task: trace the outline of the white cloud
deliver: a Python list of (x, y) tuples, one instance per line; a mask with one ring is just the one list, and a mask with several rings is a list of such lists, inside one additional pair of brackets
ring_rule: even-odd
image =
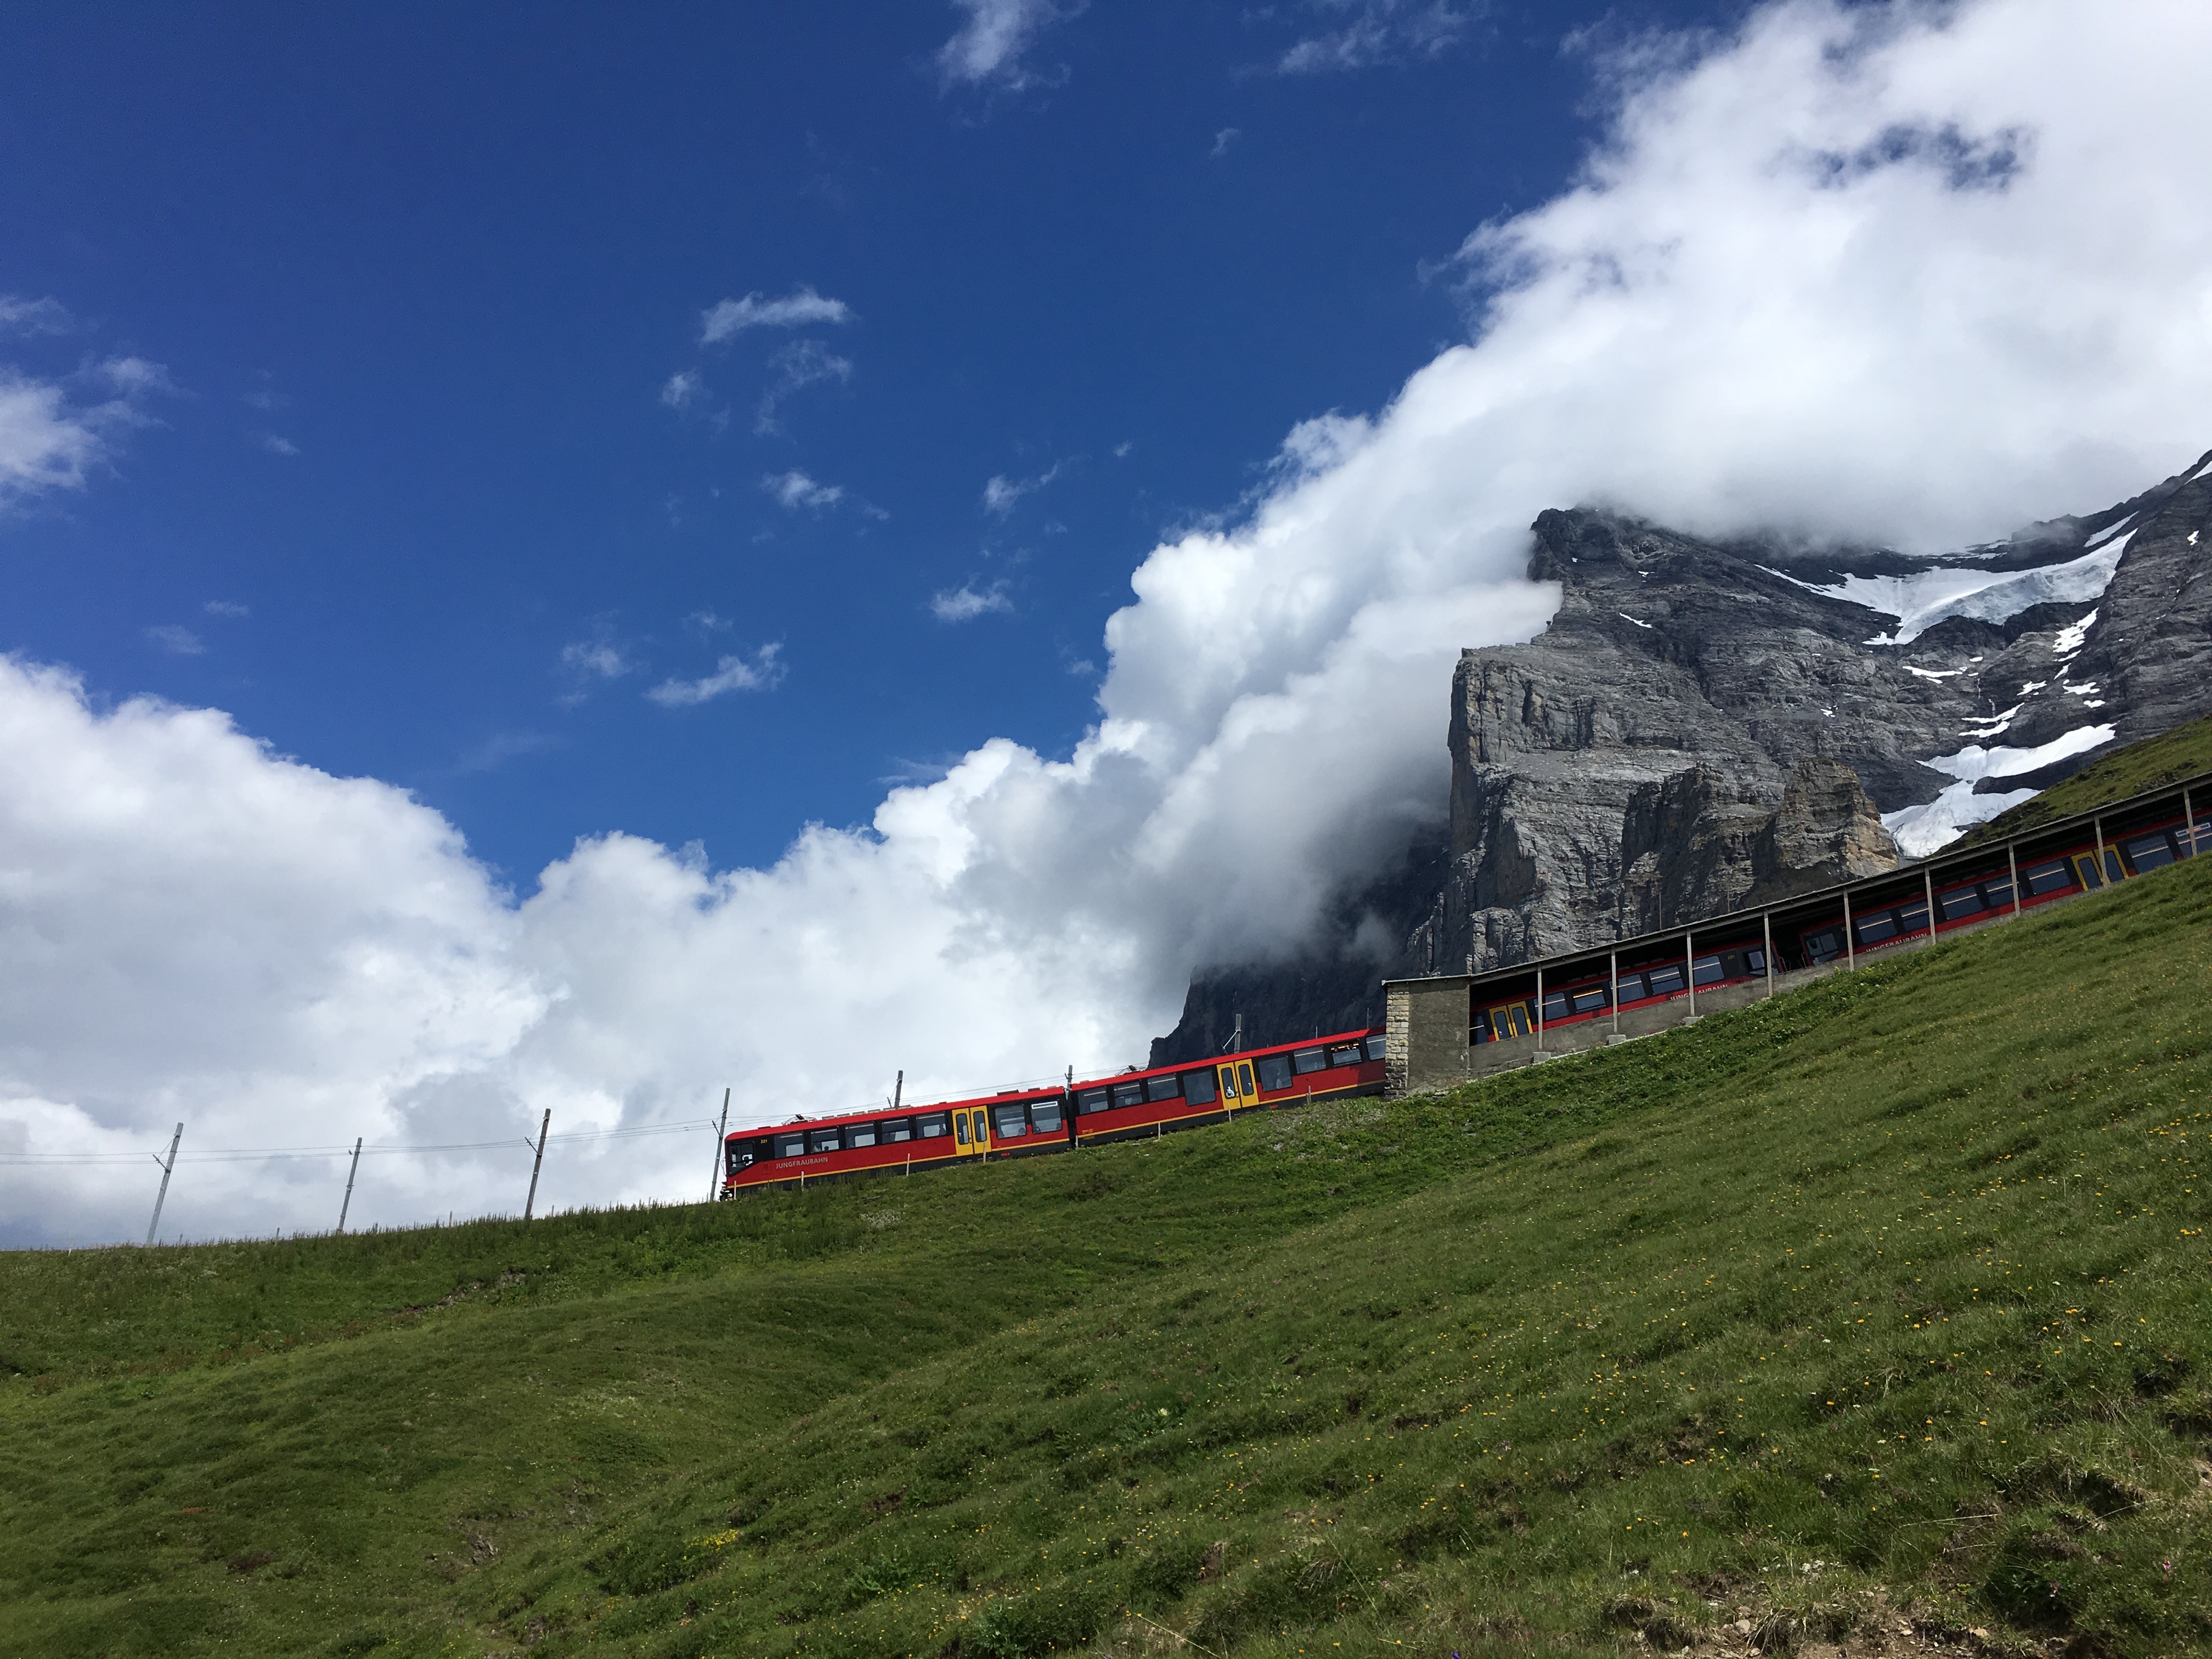
[(669, 708), (696, 706), (731, 692), (772, 690), (782, 681), (787, 669), (781, 660), (781, 644), (774, 641), (762, 646), (750, 659), (739, 655), (722, 655), (713, 674), (694, 680), (669, 679), (647, 691), (647, 699)]
[(242, 619), (250, 617), (250, 608), (243, 604), (224, 600), (208, 600), (202, 607), (205, 614), (226, 618)]
[(17, 295), (0, 295), (0, 329), (27, 336), (65, 333), (74, 326), (74, 319), (65, 307), (50, 297), (29, 301)]
[(1211, 159), (1218, 159), (1224, 155), (1237, 138), (1241, 137), (1241, 129), (1232, 126), (1218, 131), (1213, 140), (1209, 154)]
[(933, 615), (940, 622), (955, 623), (968, 621), (988, 614), (1011, 614), (1013, 608), (1003, 580), (980, 590), (971, 583), (933, 594), (929, 605)]
[(76, 384), (97, 388), (100, 400), (88, 403), (76, 400), (70, 382), (37, 378), (0, 365), (0, 509), (53, 490), (81, 488), (90, 471), (112, 460), (120, 431), (149, 422), (141, 404), (149, 395), (175, 391), (163, 366), (133, 356), (99, 361), (70, 379)]
[(1022, 498), (1054, 482), (1065, 470), (1067, 464), (1064, 461), (1054, 464), (1042, 474), (1026, 479), (1011, 479), (997, 474), (988, 480), (982, 493), (983, 504), (986, 509), (1001, 517), (1007, 516)]
[(190, 629), (181, 625), (171, 623), (149, 627), (144, 631), (148, 639), (162, 650), (173, 655), (186, 656), (204, 654), (206, 648), (203, 641)]
[[(149, 1148), (183, 1116), (191, 1146), (520, 1137), (550, 1103), (559, 1129), (703, 1116), (729, 1084), (757, 1118), (879, 1100), (897, 1067), (921, 1095), (1133, 1060), (1172, 1021), (1191, 967), (1289, 947), (1330, 897), (1444, 807), (1444, 692), (1458, 648), (1528, 637), (1557, 600), (1524, 580), (1528, 521), (1544, 507), (1607, 500), (1707, 535), (1765, 526), (1939, 550), (2122, 498), (2195, 457), (2212, 398), (2212, 216), (2200, 212), (2198, 66), (2212, 58), (2212, 12), (2193, 3), (2106, 8), (2087, 29), (2077, 4), (2020, 0), (1920, 8), (1784, 4), (1651, 73), (1621, 76), (1613, 135), (1572, 190), (1469, 243), (1477, 333), (1417, 371), (1386, 410), (1302, 426), (1246, 519), (1153, 548), (1108, 628), (1098, 725), (1063, 760), (985, 741), (935, 779), (890, 789), (866, 827), (806, 829), (770, 867), (716, 872), (705, 856), (617, 835), (585, 842), (510, 902), (437, 816), (381, 783), (336, 780), (269, 755), (213, 714), (137, 703), (100, 715), (51, 671), (0, 668), (0, 1146)], [(204, 1231), (330, 1224), (343, 1175), (307, 1166), (188, 1165), (168, 1200), (178, 1227)], [(128, 1237), (152, 1194), (135, 1174), (0, 1170), (0, 1212), (18, 1238)], [(519, 1202), (528, 1160), (514, 1156), (365, 1166), (356, 1214), (384, 1220)], [(544, 1190), (555, 1204), (691, 1194), (706, 1178), (704, 1142), (550, 1155)]]
[(1281, 73), (1299, 74), (1360, 69), (1436, 57), (1464, 40), (1480, 15), (1480, 6), (1449, 3), (1447, 0), (1311, 0), (1310, 9), (1338, 20), (1338, 26), (1298, 40), (1282, 55), (1275, 66)]
[(966, 14), (966, 21), (939, 50), (935, 59), (945, 82), (996, 87), (1016, 92), (1048, 78), (1024, 64), (1023, 58), (1045, 28), (1072, 19), (1085, 10), (1088, 0), (951, 0), (955, 9)]
[(817, 341), (802, 339), (781, 349), (769, 358), (776, 376), (763, 392), (756, 410), (755, 430), (764, 434), (779, 429), (776, 416), (782, 403), (796, 392), (817, 383), (848, 384), (855, 370), (851, 360), (835, 355)]
[(788, 328), (822, 324), (844, 324), (853, 314), (844, 301), (818, 295), (811, 286), (802, 285), (786, 296), (770, 301), (756, 291), (738, 299), (725, 299), (702, 313), (702, 344), (723, 343), (748, 329), (758, 327)]
[(560, 672), (568, 688), (555, 699), (562, 707), (574, 708), (587, 701), (599, 686), (636, 672), (641, 666), (614, 637), (611, 618), (602, 618), (595, 623), (590, 639), (566, 643), (559, 656)]
[(561, 659), (563, 666), (580, 674), (596, 678), (613, 679), (634, 672), (635, 667), (615, 645), (601, 641), (572, 642), (563, 647)]
[(817, 510), (835, 506), (844, 497), (843, 487), (822, 484), (800, 470), (763, 477), (761, 486), (788, 510), (811, 509)]
[(680, 410), (691, 407), (703, 397), (705, 390), (702, 378), (697, 370), (685, 369), (672, 374), (659, 392), (659, 401), (665, 406)]
[(290, 440), (274, 433), (264, 433), (259, 435), (259, 445), (267, 453), (288, 457), (299, 455), (300, 450)]

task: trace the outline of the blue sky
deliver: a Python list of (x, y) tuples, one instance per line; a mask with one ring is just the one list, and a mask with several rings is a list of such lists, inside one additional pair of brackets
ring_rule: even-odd
[[(143, 693), (227, 709), (245, 730), (320, 769), (397, 782), (441, 810), (519, 888), (580, 836), (623, 829), (736, 865), (771, 860), (805, 822), (864, 823), (890, 779), (928, 775), (991, 733), (1064, 755), (1095, 718), (1103, 625), (1152, 544), (1209, 515), (1234, 514), (1293, 423), (1327, 410), (1370, 410), (1466, 324), (1453, 252), (1476, 226), (1557, 191), (1588, 142), (1592, 59), (1568, 35), (1697, 19), (1695, 6), (1100, 3), (1065, 17), (1036, 8), (1023, 49), (965, 80), (940, 55), (972, 17), (950, 5), (12, 8), (0, 83), (0, 292), (55, 302), (67, 320), (3, 343), (19, 370), (58, 380), (121, 353), (166, 367), (84, 489), (51, 492), (0, 520), (0, 647), (82, 670), (95, 698)], [(760, 324), (702, 344), (702, 315), (720, 301), (812, 293), (839, 304), (845, 319)], [(682, 707), (648, 701), (653, 685), (709, 678), (731, 657), (763, 683)]]
[(0, 1245), (143, 1237), (152, 1152), (187, 1126), (165, 1231), (329, 1226), (355, 1136), (374, 1147), (351, 1214), (361, 1225), (514, 1206), (544, 1111), (558, 1134), (540, 1207), (693, 1196), (726, 1088), (736, 1125), (961, 1091), (1128, 1064), (1174, 1022), (1194, 970), (1297, 957), (1330, 910), (1444, 817), (1448, 686), (1461, 650), (1533, 637), (1558, 594), (1526, 579), (1528, 522), (1546, 507), (1600, 501), (1717, 538), (1767, 531), (1937, 552), (2137, 493), (2212, 442), (2212, 243), (2200, 106), (2212, 21), (2201, 0), (1776, 0), (1738, 9), (1343, 0), (1144, 7), (1104, 0), (921, 0), (893, 8), (13, 8), (0, 77)]

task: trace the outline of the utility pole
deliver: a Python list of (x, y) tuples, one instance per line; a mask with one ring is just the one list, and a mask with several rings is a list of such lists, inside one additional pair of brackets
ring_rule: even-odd
[(545, 1109), (541, 1126), (541, 1133), (536, 1146), (536, 1152), (524, 1219), (526, 1223), (531, 1219), (534, 1206), (534, 1198), (550, 1126), (550, 1108)]
[(891, 1108), (894, 1115), (899, 1110), (902, 1098), (903, 1072), (902, 1067), (897, 1071)]
[(362, 1139), (358, 1137), (354, 1150), (337, 1231), (341, 1236), (343, 1232), (362, 1145)]
[(715, 1159), (714, 1173), (710, 1179), (709, 1202), (714, 1200), (725, 1176), (725, 1152), (726, 1128), (731, 1097), (731, 1088), (726, 1087), (725, 1099), (715, 1142)]
[(155, 1239), (160, 1218), (180, 1140), (183, 1126), (180, 1121), (176, 1127), (166, 1163), (157, 1157), (155, 1161), (163, 1166), (163, 1174), (146, 1242), (147, 1248), (152, 1247)]

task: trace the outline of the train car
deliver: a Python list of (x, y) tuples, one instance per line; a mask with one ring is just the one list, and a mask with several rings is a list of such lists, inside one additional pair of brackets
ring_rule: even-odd
[[(2191, 830), (2178, 816), (2169, 823), (2130, 832), (2100, 848), (2093, 840), (2019, 868), (2021, 910), (2064, 897), (2112, 885), (2191, 854)], [(1806, 929), (1800, 935), (1806, 963), (1820, 966), (1859, 951), (1877, 950), (1929, 934), (1928, 901), (1924, 892), (1893, 902), (1855, 907), (1851, 916), (1852, 952), (1845, 950), (1841, 915), (1832, 922)], [(1935, 891), (1936, 935), (2014, 909), (2011, 868), (2002, 866), (1966, 878), (1949, 878)], [(2212, 851), (2212, 820), (2195, 826), (2196, 851)]]
[(1382, 1080), (1383, 1037), (1380, 1030), (1356, 1030), (1325, 1038), (1247, 1050), (1193, 1065), (1134, 1070), (1109, 1078), (1082, 1080), (1073, 1089), (1075, 1135), (1079, 1145), (1158, 1136), (1171, 1130), (1227, 1121), (1237, 1110), (1276, 1108), (1380, 1091)]
[[(1624, 1011), (1656, 1005), (1687, 994), (1692, 984), (1699, 990), (1745, 981), (1766, 974), (1766, 952), (1760, 939), (1737, 942), (1686, 960), (1679, 954), (1621, 965), (1619, 974), (1619, 1006)], [(1608, 1016), (1613, 1010), (1613, 976), (1609, 967), (1544, 989), (1541, 1024), (1545, 1030), (1577, 1024)], [(1534, 994), (1472, 1010), (1470, 1039), (1477, 1044), (1536, 1034), (1538, 1003)]]
[(1275, 1045), (1183, 1066), (1146, 1069), (1075, 1082), (1067, 1089), (1018, 1091), (905, 1110), (854, 1113), (735, 1133), (726, 1138), (724, 1195), (748, 1188), (939, 1169), (965, 1161), (1032, 1156), (1224, 1121), (1240, 1109), (1275, 1108), (1381, 1091), (1384, 1040), (1380, 1030), (1358, 1030), (1312, 1042)]
[(872, 1175), (911, 1173), (989, 1157), (1066, 1149), (1063, 1091), (1021, 1091), (899, 1111), (880, 1110), (842, 1115), (735, 1133), (726, 1138), (724, 1192)]

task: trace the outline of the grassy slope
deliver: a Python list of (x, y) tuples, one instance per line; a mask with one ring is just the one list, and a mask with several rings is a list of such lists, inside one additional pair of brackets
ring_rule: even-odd
[(1778, 1634), (1848, 1623), (1874, 1586), (1998, 1632), (2082, 1628), (2115, 1653), (2168, 1654), (2212, 1643), (2207, 1204), (2191, 1162), (2212, 1118), (2206, 1036), (2212, 864), (2190, 866), (1673, 1034), (1388, 1109), (1361, 1103), (1057, 1159), (720, 1206), (294, 1244), (8, 1257), (0, 1272), (0, 1351), (44, 1376), (0, 1384), (0, 1653), (537, 1652), (1017, 1654), (1095, 1644), (1134, 1650), (1170, 1628), (1216, 1653), (1331, 1652), (1382, 1640), (1470, 1656), (1537, 1638), (1591, 1651), (1674, 1638), (1745, 1605)]
[(1974, 846), (2025, 832), (2047, 822), (2172, 783), (2212, 769), (2212, 716), (2207, 716), (2152, 738), (2127, 745), (1960, 838), (1948, 851)]

